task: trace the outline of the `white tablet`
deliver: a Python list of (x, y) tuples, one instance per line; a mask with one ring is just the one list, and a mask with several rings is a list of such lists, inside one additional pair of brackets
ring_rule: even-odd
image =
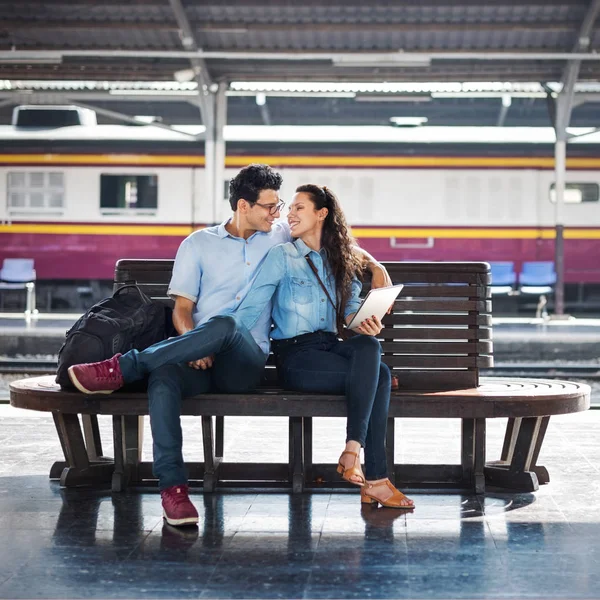
[(379, 288), (370, 290), (364, 299), (352, 320), (348, 325), (348, 329), (357, 329), (364, 320), (375, 315), (381, 320), (395, 300), (404, 286), (400, 284), (397, 285)]

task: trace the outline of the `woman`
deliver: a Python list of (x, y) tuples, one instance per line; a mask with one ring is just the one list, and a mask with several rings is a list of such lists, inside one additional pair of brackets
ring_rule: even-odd
[[(361, 502), (403, 509), (414, 509), (414, 503), (392, 485), (387, 476), (385, 440), (391, 381), (389, 368), (381, 362), (381, 348), (375, 337), (383, 327), (377, 317), (365, 320), (357, 331), (359, 335), (340, 341), (337, 334), (344, 334), (344, 322), (349, 323), (360, 304), (359, 296), (361, 285), (358, 279), (363, 267), (351, 249), (356, 244), (348, 232), (344, 216), (336, 197), (328, 188), (309, 184), (298, 187), (289, 211), (288, 220), (295, 242), (280, 245), (270, 251), (245, 298), (237, 309), (236, 318), (249, 329), (254, 325), (266, 303), (273, 299), (272, 315), (275, 327), (272, 333), (273, 347), (281, 380), (286, 388), (302, 391), (345, 394), (348, 404), (347, 437), (346, 446), (339, 459), (338, 471), (346, 481), (361, 486)], [(360, 467), (360, 448), (365, 447), (365, 474)]]

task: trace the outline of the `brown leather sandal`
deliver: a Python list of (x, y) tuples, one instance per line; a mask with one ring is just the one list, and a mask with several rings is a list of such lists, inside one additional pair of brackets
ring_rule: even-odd
[(409, 498), (393, 486), (393, 484), (387, 479), (384, 484), (394, 493), (387, 500), (383, 501), (371, 495), (370, 490), (383, 484), (378, 484), (374, 485), (370, 483), (366, 482), (364, 487), (361, 488), (361, 503), (370, 504), (380, 504), (385, 507), (407, 510), (414, 510), (414, 504), (405, 505), (401, 504), (402, 500), (406, 499), (412, 502)]
[[(351, 451), (343, 451), (340, 457), (340, 460), (338, 464), (337, 471), (341, 475), (343, 479), (350, 483), (363, 487), (367, 482), (360, 466), (359, 454)], [(347, 468), (341, 463), (341, 460), (344, 455), (351, 455), (355, 457), (354, 465)], [(356, 477), (360, 478), (360, 481), (351, 479), (352, 477)]]

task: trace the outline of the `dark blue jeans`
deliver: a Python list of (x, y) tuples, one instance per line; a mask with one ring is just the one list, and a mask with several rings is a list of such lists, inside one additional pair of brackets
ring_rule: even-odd
[[(182, 452), (181, 409), (183, 398), (212, 391), (227, 393), (240, 393), (252, 390), (259, 384), (266, 361), (265, 355), (245, 328), (238, 325), (232, 316), (217, 316), (183, 335), (160, 342), (142, 351), (133, 350), (123, 355), (119, 360), (125, 382), (129, 383), (149, 376), (148, 389), (150, 419), (153, 439), (153, 472), (158, 479), (160, 489), (188, 482)], [(197, 370), (188, 366), (187, 362), (206, 357), (212, 354), (216, 355), (212, 368), (205, 370)]]
[(340, 342), (333, 333), (316, 332), (288, 340), (274, 342), (273, 348), (277, 356), (278, 370), (281, 382), (288, 389), (313, 392), (345, 394), (347, 402), (347, 440), (357, 441), (365, 448), (365, 475), (370, 481), (387, 477), (387, 471), (385, 439), (391, 387), (391, 376), (387, 365), (381, 362), (381, 348), (378, 340), (371, 336), (359, 335)]

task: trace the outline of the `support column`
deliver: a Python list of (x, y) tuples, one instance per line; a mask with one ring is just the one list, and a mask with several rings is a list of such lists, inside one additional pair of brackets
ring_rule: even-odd
[(556, 315), (564, 315), (564, 198), (566, 174), (566, 128), (561, 131), (557, 130), (557, 139), (555, 145), (555, 196), (556, 200), (555, 205), (555, 267), (557, 278), (555, 289), (555, 311)]
[(224, 129), (227, 118), (227, 110), (226, 83), (221, 82), (216, 91), (209, 96), (210, 118), (205, 121), (206, 128), (205, 143), (205, 199), (211, 203), (212, 209), (212, 222), (217, 224), (220, 220), (221, 206), (223, 199), (223, 192), (225, 164), (225, 152)]

